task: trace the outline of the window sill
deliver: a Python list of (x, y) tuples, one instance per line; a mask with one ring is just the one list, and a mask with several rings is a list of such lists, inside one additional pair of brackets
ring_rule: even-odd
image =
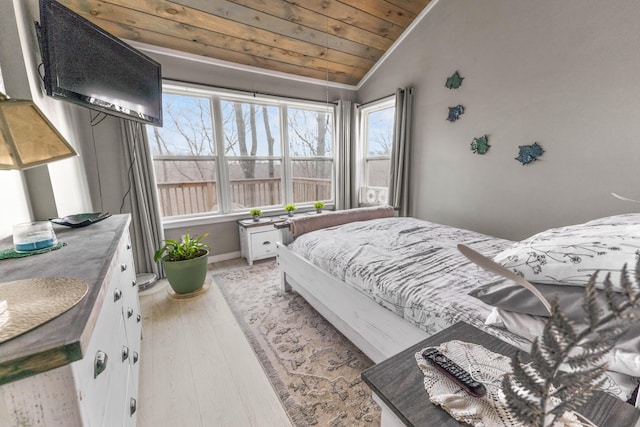
[[(236, 213), (222, 215), (209, 214), (211, 215), (203, 214), (195, 216), (166, 218), (162, 220), (162, 225), (165, 230), (172, 229), (186, 228), (195, 226), (233, 222), (244, 219), (251, 219), (250, 214), (238, 212)], [(274, 209), (272, 210), (264, 210), (264, 216), (269, 217), (287, 215), (287, 212), (282, 209)], [(304, 206), (295, 211), (297, 215), (316, 211), (313, 207)], [(322, 210), (334, 210), (334, 205), (328, 203)]]

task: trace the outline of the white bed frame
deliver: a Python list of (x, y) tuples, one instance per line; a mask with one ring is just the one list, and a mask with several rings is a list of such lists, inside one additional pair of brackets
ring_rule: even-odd
[(277, 259), (281, 272), (281, 285), (284, 292), (294, 290), (374, 362), (378, 363), (421, 341), (429, 336), (426, 332), (413, 325), (396, 314), (386, 309), (351, 287), (317, 267), (307, 260), (291, 251), (282, 243), (277, 243)]

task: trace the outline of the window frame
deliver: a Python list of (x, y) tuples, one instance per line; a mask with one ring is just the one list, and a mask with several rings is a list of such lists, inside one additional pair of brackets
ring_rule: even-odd
[[(381, 160), (387, 160), (391, 161), (391, 152), (386, 156), (382, 155), (370, 156), (368, 148), (369, 138), (369, 118), (371, 114), (391, 107), (395, 107), (396, 94), (359, 106), (357, 112), (357, 116), (358, 124), (356, 141), (357, 151), (357, 166), (356, 187), (359, 205), (368, 205), (361, 201), (360, 195), (364, 187), (370, 187), (368, 173), (369, 169), (368, 164), (370, 161)], [(386, 188), (387, 192), (389, 187), (376, 187), (374, 188)], [(394, 127), (395, 125), (395, 113), (394, 115)]]
[[(174, 158), (182, 160), (189, 158), (214, 161), (216, 168), (216, 179), (218, 183), (218, 192), (219, 210), (208, 212), (162, 217), (164, 228), (175, 228), (191, 225), (197, 225), (224, 222), (246, 217), (249, 208), (232, 209), (230, 183), (228, 161), (257, 160), (273, 160), (281, 162), (281, 176), (280, 180), (282, 200), (281, 205), (259, 206), (267, 215), (276, 215), (284, 212), (283, 208), (286, 203), (293, 203), (293, 191), (292, 160), (322, 160), (331, 162), (331, 200), (322, 200), (328, 205), (334, 205), (336, 198), (337, 189), (336, 176), (336, 157), (339, 142), (336, 136), (336, 104), (318, 101), (297, 99), (272, 95), (265, 95), (240, 91), (163, 80), (163, 93), (182, 96), (203, 97), (209, 99), (210, 104), (215, 156), (185, 156), (173, 155), (157, 156), (152, 153), (152, 160)], [(275, 106), (279, 108), (279, 133), (280, 154), (272, 156), (227, 156), (225, 152), (222, 110), (222, 101), (236, 102)], [(289, 108), (308, 110), (328, 113), (332, 119), (330, 134), (331, 152), (329, 156), (319, 157), (291, 157), (289, 153), (288, 126), (287, 113)], [(314, 201), (299, 203), (295, 206), (313, 208)]]

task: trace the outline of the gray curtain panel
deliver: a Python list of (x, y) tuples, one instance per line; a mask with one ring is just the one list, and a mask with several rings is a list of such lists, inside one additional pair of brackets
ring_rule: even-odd
[(389, 194), (389, 203), (393, 206), (399, 209), (398, 216), (409, 216), (409, 173), (411, 136), (410, 132), (412, 116), (412, 104), (413, 88), (397, 88), (395, 95), (396, 99), (395, 106), (395, 120), (393, 136), (393, 146), (391, 156)]
[(336, 199), (336, 210), (342, 210), (349, 209), (357, 205), (357, 200), (355, 205), (352, 199), (352, 195), (356, 193), (352, 188), (353, 184), (353, 173), (355, 169), (353, 164), (354, 158), (353, 156), (352, 137), (351, 129), (354, 115), (352, 102), (347, 100), (338, 101), (336, 126), (337, 146), (337, 161), (336, 169), (337, 173), (336, 182), (337, 186)]
[(125, 144), (125, 155), (126, 161), (129, 166), (128, 175), (129, 184), (128, 197), (132, 219), (131, 224), (131, 237), (137, 274), (154, 273), (159, 279), (165, 275), (159, 263), (153, 262), (153, 256), (156, 250), (161, 246), (164, 236), (155, 180), (152, 156), (148, 142), (146, 133), (142, 124), (131, 120), (121, 119), (122, 138)]

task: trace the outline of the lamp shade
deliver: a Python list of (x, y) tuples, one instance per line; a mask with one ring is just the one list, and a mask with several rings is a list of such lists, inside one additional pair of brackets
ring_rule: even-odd
[(75, 151), (32, 101), (7, 99), (4, 95), (0, 94), (0, 169), (25, 169), (53, 161), (59, 160), (77, 155)]

